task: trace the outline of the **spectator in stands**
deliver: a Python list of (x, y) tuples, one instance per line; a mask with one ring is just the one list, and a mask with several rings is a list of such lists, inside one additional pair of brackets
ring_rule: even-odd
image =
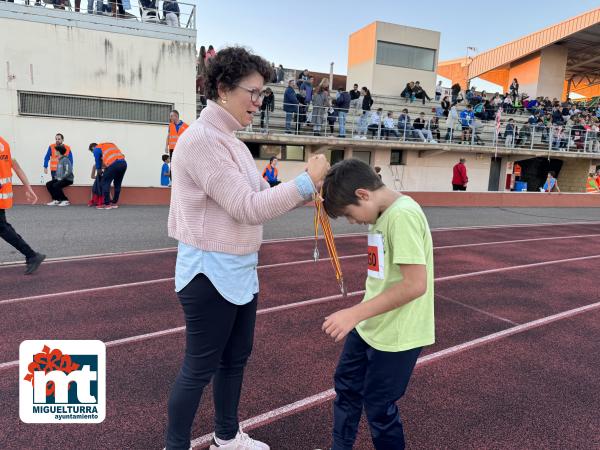
[[(336, 99), (336, 105), (338, 114), (339, 126), (339, 132), (338, 137), (345, 138), (346, 136), (346, 131), (345, 127), (346, 121), (346, 116), (349, 111), (350, 106), (351, 102), (351, 94), (344, 89), (339, 87), (338, 92)], [(356, 89), (359, 86), (355, 85)]]
[(358, 84), (354, 84), (353, 89), (349, 92), (350, 96), (350, 108), (354, 110), (354, 111), (358, 111), (361, 107), (360, 96), (361, 98), (361, 93), (359, 89), (358, 88)]
[(206, 74), (206, 51), (205, 46), (201, 46), (199, 52), (197, 60), (197, 81), (196, 85), (197, 89), (197, 92), (203, 94), (204, 90), (204, 82)]
[(382, 133), (386, 140), (388, 139), (390, 135), (392, 135), (396, 138), (400, 138), (397, 130), (396, 129), (393, 117), (393, 113), (392, 111), (388, 111), (387, 116), (384, 120), (383, 123)]
[(208, 63), (212, 58), (216, 56), (217, 53), (212, 45), (209, 45), (207, 52), (206, 51), (205, 63)]
[(277, 167), (278, 163), (278, 159), (275, 157), (271, 157), (268, 164), (263, 171), (262, 176), (269, 184), (271, 188), (278, 185), (282, 182), (278, 178), (278, 171)]
[(460, 102), (459, 97), (459, 95), (462, 90), (462, 88), (459, 83), (456, 83), (451, 86), (451, 97), (452, 105), (454, 105)]
[(261, 112), (261, 129), (265, 132), (265, 115), (266, 117), (266, 125), (267, 125), (266, 129), (268, 130), (270, 117), (271, 114), (274, 110), (275, 100), (274, 95), (271, 89), (267, 87), (263, 92), (263, 96), (261, 106), (260, 108)]
[(453, 167), (453, 174), (452, 181), (453, 191), (466, 191), (468, 182), (467, 170), (465, 165), (466, 159), (464, 158), (460, 158), (458, 163)]
[(370, 122), (368, 126), (368, 129), (373, 139), (375, 139), (376, 134), (378, 139), (380, 139), (381, 135), (380, 131), (382, 122), (382, 108), (378, 108), (376, 112), (372, 113), (370, 117)]
[(313, 76), (309, 76), (306, 80), (302, 81), (300, 86), (300, 90), (304, 92), (306, 103), (308, 105), (310, 105), (312, 101), (313, 96), (314, 78)]
[(286, 114), (285, 123), (285, 133), (292, 134), (292, 119), (295, 113), (298, 114), (299, 109), (298, 108), (299, 103), (294, 86), (295, 88), (296, 82), (292, 79), (288, 81), (288, 86), (284, 92), (283, 107)]
[(457, 110), (456, 105), (452, 105), (449, 112), (448, 117), (446, 121), (447, 133), (446, 131), (445, 141), (451, 143), (453, 139), (455, 126), (459, 123), (459, 116)]
[(418, 117), (414, 120), (413, 125), (414, 132), (418, 138), (420, 138), (423, 142), (438, 143), (433, 138), (431, 130), (429, 125), (429, 121), (425, 117), (424, 112), (421, 112)]
[(516, 101), (519, 96), (519, 84), (516, 78), (514, 78), (511, 84), (509, 89), (510, 91), (510, 95), (513, 101), (513, 103), (516, 102)]
[(542, 190), (544, 192), (550, 193), (554, 190), (555, 190), (560, 193), (560, 189), (556, 178), (556, 174), (554, 171), (550, 171), (547, 176), (546, 182), (544, 184)]
[(439, 116), (435, 116), (430, 119), (429, 124), (429, 128), (434, 139), (435, 144), (436, 143), (440, 141)]
[(398, 118), (397, 127), (404, 140), (411, 139), (413, 135), (413, 128), (410, 117), (406, 108), (402, 110), (402, 111)]
[(431, 99), (426, 92), (421, 86), (419, 81), (414, 82), (413, 91), (413, 97), (417, 99), (422, 99), (422, 102), (424, 106), (426, 100), (430, 102)]
[(442, 93), (442, 81), (439, 81), (435, 89), (435, 100), (438, 101), (440, 100)]
[(52, 206), (69, 206), (70, 202), (62, 190), (66, 187), (73, 184), (74, 175), (73, 174), (73, 165), (71, 160), (66, 155), (66, 147), (63, 145), (56, 146), (56, 150), (60, 155), (56, 171), (56, 177), (46, 183), (46, 187), (52, 198), (52, 201), (47, 205)]
[(405, 98), (406, 103), (407, 102), (413, 102), (415, 98), (414, 97), (413, 89), (415, 85), (415, 83), (411, 81), (411, 82), (407, 83), (404, 89), (401, 93), (401, 97)]
[(462, 127), (462, 139), (461, 143), (467, 143), (467, 144), (471, 143), (472, 129), (472, 125), (474, 121), (474, 114), (473, 109), (471, 104), (467, 104), (467, 108), (460, 113), (460, 120)]
[(515, 130), (514, 119), (512, 118), (511, 117), (505, 127), (504, 135), (505, 143), (505, 147), (510, 148), (514, 147), (515, 141)]
[(514, 108), (512, 99), (508, 93), (506, 93), (504, 97), (502, 105), (503, 109), (507, 114), (511, 114), (515, 112), (515, 108)]
[(276, 70), (276, 83), (279, 83), (277, 84), (283, 83), (284, 79), (284, 74), (285, 74), (283, 66), (280, 64)]
[(361, 115), (356, 120), (357, 125), (356, 129), (357, 133), (353, 137), (356, 139), (367, 139), (367, 136), (366, 136), (369, 123), (368, 124), (369, 115), (366, 111), (362, 111)]
[(320, 137), (322, 126), (325, 121), (327, 110), (330, 105), (329, 90), (329, 81), (327, 78), (323, 78), (320, 82), (316, 90), (316, 93), (313, 99), (313, 112), (312, 117), (314, 125), (313, 131), (313, 135)]
[(363, 86), (361, 89), (362, 105), (361, 104), (363, 112), (364, 111), (370, 111), (373, 104), (373, 100), (371, 96), (370, 92), (368, 88)]
[(327, 122), (330, 128), (330, 134), (333, 135), (334, 131), (335, 122), (337, 121), (338, 115), (337, 104), (335, 99), (331, 99), (331, 106), (328, 108), (327, 113)]
[(467, 90), (466, 95), (466, 99), (467, 103), (471, 105), (475, 105), (477, 103), (476, 100), (476, 95), (475, 86), (474, 86), (470, 88), (472, 89)]
[(450, 101), (448, 96), (444, 96), (441, 102), (441, 106), (443, 113), (442, 113), (444, 117), (448, 117), (448, 116), (450, 109), (451, 106)]
[(308, 69), (304, 69), (299, 75), (298, 77), (297, 86), (300, 89), (302, 89), (302, 83), (309, 80), (310, 77)]
[(165, 18), (166, 24), (173, 27), (179, 27), (179, 19), (180, 11), (179, 6), (177, 0), (163, 0), (162, 8), (163, 14)]
[(556, 105), (555, 105), (552, 110), (552, 124), (556, 126), (563, 125), (564, 121), (560, 106)]

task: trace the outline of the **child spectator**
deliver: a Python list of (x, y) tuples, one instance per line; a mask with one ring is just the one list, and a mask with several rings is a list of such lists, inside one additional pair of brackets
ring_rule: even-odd
[(332, 99), (331, 104), (332, 105), (328, 108), (327, 115), (327, 121), (330, 128), (330, 134), (334, 135), (334, 126), (338, 116), (338, 112), (336, 108), (337, 104), (335, 99)]
[(171, 179), (170, 174), (170, 159), (168, 155), (164, 154), (161, 156), (163, 163), (161, 169), (161, 173), (160, 180), (161, 186), (170, 186)]
[(383, 135), (387, 140), (391, 134), (392, 135), (396, 138), (399, 138), (399, 135), (395, 127), (393, 116), (393, 112), (392, 111), (388, 111), (387, 116), (384, 120), (383, 122), (384, 126), (383, 131)]
[(272, 187), (279, 185), (281, 183), (278, 179), (278, 172), (277, 165), (278, 161), (276, 157), (271, 157), (268, 164), (263, 171), (262, 176), (269, 184)]
[(50, 206), (67, 206), (71, 204), (62, 190), (66, 187), (73, 184), (74, 177), (73, 172), (73, 164), (66, 154), (67, 148), (63, 145), (57, 145), (55, 148), (60, 155), (58, 162), (56, 173), (56, 178), (46, 183), (46, 187), (52, 198), (51, 202), (46, 204)]
[(100, 207), (104, 204), (104, 199), (101, 188), (102, 184), (101, 175), (100, 171), (96, 171), (96, 167), (97, 166), (93, 165), (91, 175), (91, 179), (95, 180), (92, 186), (91, 194), (92, 194), (90, 201), (88, 201), (88, 207)]
[(515, 137), (515, 132), (514, 119), (510, 118), (505, 128), (504, 136), (505, 140), (505, 147), (514, 147), (515, 142), (514, 135)]
[(542, 189), (543, 192), (551, 193), (553, 189), (557, 189), (555, 190), (560, 193), (560, 189), (556, 178), (556, 174), (554, 171), (550, 171), (547, 176), (547, 179)]
[(380, 130), (381, 122), (382, 108), (378, 108), (376, 112), (371, 114), (370, 123), (368, 126), (368, 129), (371, 134), (373, 139), (375, 139), (375, 135), (377, 134), (377, 138), (380, 138)]
[(369, 258), (365, 295), (361, 303), (328, 315), (321, 328), (336, 341), (346, 338), (334, 377), (336, 396), (334, 403), (333, 449), (349, 449), (353, 447), (362, 413), (364, 407), (375, 449), (405, 449), (405, 440), (397, 403), (405, 392), (422, 347), (433, 344), (435, 340), (434, 317), (434, 277), (432, 237), (427, 220), (420, 206), (411, 198), (386, 187), (370, 166), (356, 159), (347, 159), (332, 166), (323, 184), (325, 210), (331, 218), (345, 216), (351, 224), (371, 224), (368, 238)]

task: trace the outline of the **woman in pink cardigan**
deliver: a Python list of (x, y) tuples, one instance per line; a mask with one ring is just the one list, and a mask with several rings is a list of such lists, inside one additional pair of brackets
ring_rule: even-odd
[(310, 158), (306, 169), (293, 180), (269, 189), (269, 185), (260, 175), (248, 148), (235, 136), (235, 132), (246, 127), (260, 108), (264, 83), (271, 78), (271, 68), (268, 62), (242, 48), (232, 47), (220, 51), (207, 67), (205, 91), (209, 102), (200, 117), (179, 138), (172, 160), (173, 178), (168, 227), (169, 235), (179, 241), (174, 284), (186, 319), (186, 345), (184, 361), (171, 392), (168, 408), (169, 420), (166, 439), (166, 450), (189, 449), (192, 423), (204, 388), (212, 379), (215, 407), (215, 429), (211, 449), (233, 449), (268, 450), (268, 445), (250, 438), (239, 426), (238, 411), (244, 368), (252, 349), (259, 288), (257, 272), (258, 252), (262, 239), (262, 224), (297, 207), (310, 199), (327, 172), (329, 165), (323, 155)]

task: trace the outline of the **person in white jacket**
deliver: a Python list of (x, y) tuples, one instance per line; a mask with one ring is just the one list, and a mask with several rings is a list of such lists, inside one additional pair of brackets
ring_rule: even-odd
[(445, 137), (445, 141), (451, 143), (454, 131), (453, 130), (459, 119), (458, 113), (455, 104), (450, 109), (448, 116), (446, 120), (447, 132)]

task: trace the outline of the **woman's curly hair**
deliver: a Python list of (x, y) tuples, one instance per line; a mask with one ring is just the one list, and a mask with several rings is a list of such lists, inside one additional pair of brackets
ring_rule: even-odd
[(226, 90), (232, 90), (240, 81), (240, 80), (254, 72), (258, 72), (266, 82), (272, 79), (272, 67), (266, 60), (259, 56), (251, 53), (246, 49), (242, 47), (227, 47), (220, 51), (212, 58), (207, 62), (207, 72), (205, 82), (205, 93), (207, 98), (215, 101), (219, 98), (218, 91), (219, 85)]

